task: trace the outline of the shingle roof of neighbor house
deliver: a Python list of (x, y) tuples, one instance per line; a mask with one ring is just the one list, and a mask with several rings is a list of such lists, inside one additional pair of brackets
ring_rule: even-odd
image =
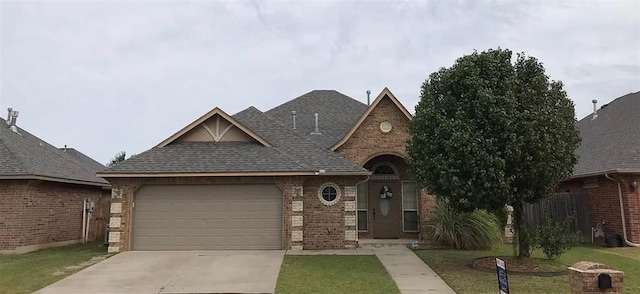
[(597, 117), (593, 119), (593, 114), (589, 115), (578, 122), (578, 126), (583, 140), (577, 150), (579, 158), (572, 177), (581, 177), (612, 172), (631, 172), (640, 173), (640, 91), (622, 96), (603, 106), (597, 112)]
[[(254, 107), (250, 107), (232, 116), (233, 120), (266, 140), (272, 147), (255, 142), (173, 142), (163, 147), (157, 146), (115, 165), (100, 174), (106, 176), (120, 174), (148, 174), (195, 173), (295, 173), (312, 174), (323, 170), (328, 174), (369, 174), (369, 171), (344, 158), (328, 149), (332, 144), (341, 139), (366, 109), (366, 105), (336, 91), (312, 91), (264, 113)], [(313, 113), (319, 113), (319, 127), (322, 135), (310, 134), (314, 129)], [(293, 131), (291, 110), (297, 111), (297, 129)]]
[(0, 179), (29, 179), (29, 178), (85, 184), (89, 185), (108, 186), (108, 182), (96, 176), (96, 172), (101, 171), (105, 167), (96, 162), (90, 163), (87, 156), (74, 149), (70, 152), (65, 152), (53, 146), (24, 130), (18, 127), (18, 133), (11, 130), (4, 119), (0, 119)]

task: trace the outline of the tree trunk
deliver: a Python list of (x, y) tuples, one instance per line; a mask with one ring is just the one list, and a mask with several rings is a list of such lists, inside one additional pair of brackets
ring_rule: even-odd
[(514, 212), (513, 210), (514, 215), (513, 219), (514, 223), (514, 227), (516, 232), (518, 245), (518, 258), (530, 258), (530, 244), (531, 238), (530, 233), (526, 225), (524, 218), (524, 202), (518, 202), (513, 205)]

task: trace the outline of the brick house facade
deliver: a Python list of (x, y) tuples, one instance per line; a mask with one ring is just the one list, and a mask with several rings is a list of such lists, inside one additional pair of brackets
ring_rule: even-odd
[(86, 200), (93, 202), (95, 207), (89, 223), (88, 240), (103, 239), (107, 216), (103, 208), (110, 202), (108, 182), (96, 176), (96, 172), (106, 167), (73, 148), (57, 148), (17, 126), (17, 112), (10, 108), (8, 120), (0, 119), (0, 254), (19, 254), (46, 248), (80, 242), (83, 238), (83, 208)]
[(591, 225), (595, 228), (599, 224), (603, 224), (603, 228), (606, 234), (617, 234), (627, 239), (626, 243), (640, 244), (640, 163), (638, 155), (640, 150), (640, 116), (636, 113), (640, 106), (640, 91), (619, 97), (601, 107), (596, 111), (580, 120), (577, 124), (582, 141), (576, 152), (578, 156), (578, 161), (570, 178), (562, 182), (557, 188), (557, 192), (583, 193), (588, 196), (590, 215)]
[[(395, 216), (393, 223), (386, 228), (397, 237), (417, 240), (426, 226), (425, 222), (435, 203), (436, 198), (415, 187), (406, 158), (405, 148), (411, 116), (389, 90), (385, 89), (370, 106), (333, 91), (313, 91), (265, 113), (251, 107), (231, 117), (216, 108), (155, 147), (100, 174), (113, 185), (109, 242), (109, 251), (181, 249), (249, 249), (253, 248), (299, 250), (356, 248), (359, 238), (376, 238), (373, 230), (359, 231), (360, 220), (368, 222), (369, 229), (374, 226), (375, 209), (360, 215), (358, 189), (378, 177), (378, 183), (393, 185), (395, 196), (387, 203), (392, 211), (378, 210), (378, 220)], [(221, 201), (231, 190), (252, 185), (274, 185), (278, 187), (282, 209), (280, 230), (277, 224), (269, 225), (273, 216), (264, 211), (245, 211), (234, 202), (242, 197), (252, 197), (250, 190)], [(244, 219), (240, 225), (228, 220), (215, 220), (211, 213), (189, 212), (191, 206), (208, 206), (213, 208), (224, 207), (230, 218)], [(181, 192), (175, 194), (141, 195), (141, 187), (171, 187)], [(376, 175), (374, 171), (381, 164), (393, 165), (392, 174)], [(151, 207), (163, 208), (161, 201), (171, 202), (174, 209), (156, 213)], [(158, 246), (139, 243), (142, 235), (157, 241)], [(193, 195), (191, 186), (212, 191), (201, 195)], [(277, 233), (282, 245), (259, 241), (273, 238)], [(375, 190), (365, 196), (374, 201), (380, 196)], [(230, 227), (212, 230), (221, 222), (228, 222)], [(188, 244), (176, 244), (174, 240), (179, 234)], [(265, 218), (253, 227), (249, 225), (258, 217)], [(415, 191), (415, 201), (403, 201), (404, 197), (411, 197)], [(291, 112), (294, 123), (283, 116)], [(317, 125), (308, 124), (315, 114)], [(234, 243), (229, 239), (238, 239), (246, 242)], [(405, 209), (412, 202), (416, 206)], [(318, 123), (318, 112), (323, 119)], [(416, 217), (416, 227), (411, 223)]]

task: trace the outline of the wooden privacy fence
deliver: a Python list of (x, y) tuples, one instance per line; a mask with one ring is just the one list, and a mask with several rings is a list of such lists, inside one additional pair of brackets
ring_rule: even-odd
[(585, 193), (556, 193), (551, 197), (542, 200), (537, 203), (529, 204), (524, 204), (524, 216), (526, 225), (531, 228), (537, 227), (543, 219), (545, 213), (555, 222), (564, 222), (568, 216), (574, 215), (573, 225), (573, 232), (580, 232), (584, 242), (590, 241), (591, 235), (591, 230), (589, 204), (589, 195)]

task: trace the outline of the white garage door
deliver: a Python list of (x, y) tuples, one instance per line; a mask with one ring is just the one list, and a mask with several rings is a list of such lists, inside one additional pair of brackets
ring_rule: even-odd
[(234, 249), (282, 249), (282, 192), (276, 185), (159, 185), (157, 186), (144, 186), (135, 194), (133, 213), (132, 244), (134, 250), (193, 250)]

